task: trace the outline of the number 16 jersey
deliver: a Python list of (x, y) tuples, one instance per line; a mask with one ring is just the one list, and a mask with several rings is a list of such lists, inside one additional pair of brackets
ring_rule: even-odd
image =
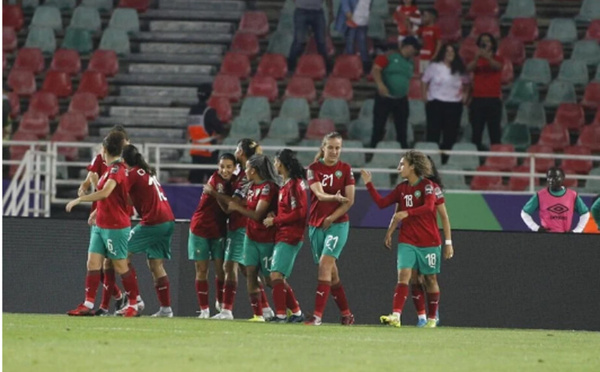
[[(349, 164), (339, 161), (330, 167), (321, 160), (312, 163), (308, 168), (307, 179), (309, 186), (317, 183), (321, 184), (324, 192), (331, 195), (335, 195), (339, 191), (345, 197), (345, 187), (349, 185), (355, 185), (355, 181)], [(319, 201), (314, 192), (311, 192), (311, 198), (309, 226), (320, 227), (325, 219), (335, 211), (341, 204), (335, 201), (327, 202)], [(349, 217), (347, 213), (333, 222), (338, 223), (349, 221)]]
[(162, 188), (155, 176), (152, 176), (137, 166), (130, 169), (128, 173), (129, 184), (130, 186), (129, 195), (133, 203), (135, 208), (142, 218), (141, 225), (155, 225), (175, 220), (173, 213)]

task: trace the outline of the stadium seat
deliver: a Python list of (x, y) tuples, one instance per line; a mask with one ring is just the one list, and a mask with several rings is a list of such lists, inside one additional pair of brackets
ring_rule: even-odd
[[(509, 179), (509, 184), (508, 189), (511, 191), (525, 191), (529, 190), (530, 182), (530, 177), (528, 176), (521, 177), (517, 176), (511, 176)], [(512, 169), (512, 172), (523, 173), (529, 173), (530, 170), (528, 166), (519, 166)], [(534, 186), (536, 187), (540, 185), (539, 178), (534, 177)]]
[[(454, 154), (449, 157), (447, 164), (456, 168), (466, 170), (475, 170), (479, 165), (479, 157), (472, 155), (462, 155)], [(476, 144), (470, 143), (455, 143), (452, 148), (452, 151), (478, 151)]]
[(479, 48), (476, 44), (476, 39), (470, 37), (466, 37), (462, 42), (459, 49), (459, 54), (465, 64), (469, 63), (474, 59), (475, 55)]
[(240, 81), (237, 77), (233, 76), (225, 75), (217, 75), (213, 82), (213, 96), (218, 97), (224, 97), (228, 98), (230, 102), (237, 102), (241, 99), (242, 95), (242, 91)]
[(315, 119), (312, 119), (309, 123), (304, 137), (305, 139), (320, 140), (327, 134), (335, 131), (336, 130), (334, 121), (330, 119), (326, 118), (319, 118)]
[(437, 22), (441, 32), (440, 33), (441, 39), (447, 42), (457, 42), (462, 38), (462, 34), (461, 21), (460, 17), (452, 16), (445, 16), (439, 18)]
[(513, 123), (504, 127), (501, 142), (504, 144), (509, 144), (513, 145), (516, 151), (525, 151), (531, 144), (531, 134), (528, 126), (524, 124), (517, 123)]
[(70, 111), (60, 116), (59, 124), (56, 132), (63, 132), (70, 133), (79, 141), (84, 140), (88, 135), (88, 124), (84, 115), (78, 112), (72, 112)]
[(570, 139), (569, 134), (567, 129), (559, 125), (554, 124), (550, 124), (543, 128), (538, 143), (540, 145), (546, 145), (552, 147), (554, 151), (563, 151), (564, 148), (570, 145)]
[(385, 23), (383, 19), (373, 14), (370, 14), (369, 19), (367, 34), (368, 37), (374, 39), (382, 41), (386, 41), (386, 32)]
[[(583, 192), (591, 194), (596, 194), (600, 193), (600, 180), (595, 180), (591, 179), (586, 181), (585, 188), (584, 186)], [(598, 176), (600, 176), (600, 167), (596, 167), (590, 171), (589, 175)]]
[(300, 139), (298, 122), (295, 119), (278, 117), (273, 120), (268, 130), (267, 138), (278, 139), (285, 140), (287, 144), (296, 142)]
[[(273, 158), (276, 154), (279, 151), (287, 146), (287, 144), (285, 140), (277, 138), (271, 138), (267, 136), (260, 141), (261, 148), (263, 149), (263, 154), (267, 155), (271, 158)], [(267, 146), (271, 146), (275, 148), (273, 149), (266, 149)]]
[(575, 42), (571, 58), (577, 60), (583, 61), (589, 65), (597, 65), (600, 61), (600, 47), (596, 40), (582, 40)]
[(409, 111), (408, 124), (413, 127), (426, 127), (426, 117), (425, 102), (422, 100), (409, 100)]
[(579, 131), (585, 124), (585, 116), (584, 112), (583, 107), (576, 103), (562, 103), (558, 106), (553, 123), (561, 126), (570, 130), (575, 130)]
[[(60, 157), (60, 155), (64, 156), (65, 160), (74, 161), (78, 160), (79, 156), (79, 149), (76, 147), (69, 147), (61, 146), (57, 148), (57, 152)], [(57, 131), (52, 135), (51, 140), (53, 142), (77, 142), (78, 140), (73, 134), (68, 132), (62, 131)]]
[(59, 71), (48, 71), (44, 80), (42, 88), (42, 91), (51, 92), (55, 94), (59, 98), (64, 98), (70, 96), (72, 93), (72, 84), (70, 76), (67, 73)]
[(520, 77), (521, 80), (527, 80), (535, 82), (535, 83), (547, 85), (552, 80), (550, 66), (547, 60), (535, 58), (531, 58), (526, 60), (523, 66)]
[(350, 139), (357, 140), (362, 142), (364, 147), (370, 146), (373, 124), (372, 118), (363, 118), (359, 117), (359, 118), (352, 121), (348, 124), (348, 135)]
[(499, 13), (499, 9), (497, 0), (473, 0), (470, 6), (467, 17), (473, 19), (480, 17), (492, 17), (496, 18)]
[(20, 96), (31, 96), (36, 90), (36, 83), (34, 74), (30, 71), (26, 70), (19, 70), (13, 68), (10, 72), (8, 78), (7, 83), (13, 92)]
[[(475, 175), (471, 181), (470, 186), (471, 190), (484, 191), (500, 191), (505, 189), (502, 183), (502, 176)], [(486, 166), (481, 166), (477, 168), (477, 172), (492, 172), (497, 171), (496, 169)]]
[[(373, 157), (369, 163), (368, 163), (370, 167), (377, 168), (395, 168), (398, 166), (399, 160), (397, 156), (390, 156), (390, 153), (374, 153)], [(396, 141), (381, 141), (376, 145), (376, 149), (389, 149), (400, 150), (401, 148), (400, 144)]]
[(52, 120), (59, 112), (59, 105), (57, 97), (53, 93), (40, 91), (33, 94), (30, 101), (28, 111), (42, 113)]
[(20, 113), (20, 100), (18, 95), (14, 92), (5, 92), (5, 94), (8, 98), (10, 103), (10, 117), (14, 119), (18, 117)]
[(321, 144), (321, 139), (303, 139), (299, 142), (298, 146), (303, 147), (313, 147), (315, 151), (297, 151), (297, 158), (298, 160), (303, 166), (307, 166), (314, 162), (314, 159), (317, 151)]
[(82, 6), (93, 7), (103, 12), (111, 12), (113, 8), (113, 1), (111, 0), (83, 0), (81, 3)]
[(122, 30), (128, 33), (136, 32), (140, 32), (140, 26), (138, 14), (135, 9), (129, 8), (118, 8), (113, 11), (109, 23), (108, 28)]
[(65, 36), (61, 45), (61, 48), (66, 49), (73, 49), (77, 51), (81, 54), (87, 54), (91, 52), (94, 48), (91, 33), (87, 30), (68, 27), (66, 30)]
[(267, 16), (265, 12), (261, 11), (246, 11), (243, 15), (240, 21), (238, 31), (242, 32), (255, 34), (257, 36), (262, 37), (268, 34), (269, 30), (269, 25)]
[(546, 39), (558, 40), (563, 43), (573, 43), (578, 39), (576, 25), (573, 19), (569, 18), (553, 18), (551, 21), (546, 34)]
[(26, 41), (24, 46), (30, 48), (38, 48), (45, 54), (51, 54), (55, 52), (56, 46), (56, 41), (53, 29), (47, 28), (31, 27), (28, 32)]
[(387, 17), (389, 14), (389, 4), (388, 0), (373, 0), (372, 3), (370, 12), (375, 15), (379, 16), (383, 18)]
[(17, 38), (15, 30), (11, 27), (7, 27), (5, 26), (2, 28), (3, 52), (7, 53), (12, 53), (17, 47)]
[(367, 99), (365, 100), (364, 100), (361, 106), (359, 113), (359, 118), (363, 118), (367, 119), (372, 120), (373, 116), (374, 103), (374, 99)]
[(264, 54), (261, 58), (256, 72), (256, 76), (269, 76), (277, 80), (283, 80), (286, 76), (288, 71), (287, 66), (287, 61), (284, 55), (280, 54)]
[(50, 126), (48, 117), (42, 113), (31, 111), (27, 111), (23, 116), (19, 124), (19, 130), (22, 131), (32, 133), (36, 135), (39, 140), (47, 138), (50, 132)]
[(502, 84), (505, 85), (512, 83), (514, 80), (514, 70), (512, 62), (509, 59), (503, 58), (501, 81)]
[(208, 105), (216, 110), (219, 120), (224, 123), (229, 123), (232, 118), (232, 110), (231, 105), (227, 97), (219, 97), (211, 96), (207, 103)]
[[(484, 165), (493, 168), (504, 171), (509, 171), (517, 166), (517, 158), (514, 156), (487, 156), (486, 160)], [(489, 152), (513, 152), (516, 150), (512, 144), (492, 144)]]
[[(343, 151), (341, 155), (341, 160), (346, 163), (350, 164), (351, 167), (355, 168), (359, 168), (365, 166), (365, 154), (363, 153), (357, 152)], [(363, 142), (356, 140), (344, 140), (343, 145), (345, 149), (356, 148), (363, 149)]]
[(581, 131), (577, 144), (581, 146), (585, 146), (589, 148), (594, 152), (600, 152), (600, 125), (585, 125)]
[(547, 123), (545, 108), (541, 103), (524, 102), (519, 105), (517, 113), (515, 120), (516, 123), (526, 124), (530, 128), (541, 130)]
[(240, 112), (240, 116), (247, 118), (255, 119), (261, 124), (265, 126), (269, 125), (272, 119), (271, 108), (268, 99), (265, 97), (247, 97), (243, 100)]
[(544, 103), (544, 107), (556, 107), (562, 103), (575, 103), (577, 98), (573, 84), (569, 82), (554, 80), (549, 86), (547, 94)]
[[(30, 145), (13, 145), (9, 147), (10, 155), (10, 160), (22, 160), (26, 152), (30, 149)], [(35, 134), (19, 130), (12, 135), (11, 139), (15, 141), (38, 141), (38, 138)], [(12, 178), (16, 172), (18, 165), (12, 165), (9, 172), (9, 177)]]
[(565, 174), (565, 178), (563, 182), (563, 186), (569, 188), (575, 189), (578, 188), (578, 180), (574, 177), (576, 177), (576, 173), (575, 171), (565, 167), (562, 168)]
[(92, 71), (98, 72), (108, 77), (115, 76), (119, 71), (119, 64), (118, 59), (116, 53), (112, 50), (99, 50), (94, 51), (89, 62), (87, 70)]
[(533, 18), (537, 17), (535, 4), (534, 0), (509, 0), (505, 12), (500, 19), (504, 20), (512, 20), (520, 18)]
[(573, 59), (569, 59), (562, 62), (557, 79), (563, 81), (569, 82), (575, 85), (586, 85), (589, 81), (589, 73), (588, 68), (585, 61)]
[(284, 100), (279, 113), (279, 116), (283, 118), (290, 118), (296, 120), (300, 126), (305, 128), (308, 124), (310, 120), (310, 108), (307, 101), (304, 99), (291, 97)]
[(95, 95), (87, 92), (73, 94), (69, 105), (68, 112), (72, 112), (79, 113), (85, 116), (86, 120), (92, 120), (96, 119), (99, 115), (99, 106), (98, 101)]
[(115, 51), (117, 55), (126, 55), (130, 53), (130, 43), (129, 38), (126, 32), (122, 30), (118, 29), (113, 29), (109, 28), (104, 31), (101, 39), (100, 44), (98, 49), (111, 50)]
[(267, 76), (254, 76), (250, 81), (247, 93), (248, 96), (258, 96), (267, 97), (271, 103), (278, 98), (279, 94), (277, 82), (274, 78)]
[(350, 112), (349, 107), (347, 101), (343, 99), (333, 98), (328, 98), (323, 101), (320, 108), (318, 117), (322, 119), (331, 119), (339, 129), (340, 125), (345, 128), (350, 121)]
[(150, 3), (150, 0), (119, 0), (119, 2), (118, 7), (123, 8), (133, 8), (137, 10), (138, 12), (142, 13), (146, 11), (149, 7)]
[[(311, 36), (308, 41), (305, 48), (304, 54), (309, 55), (314, 55), (319, 54), (314, 36)], [(335, 54), (335, 46), (334, 46), (332, 38), (328, 35), (326, 37), (326, 49), (327, 55), (332, 58)]]
[(434, 8), (438, 13), (439, 16), (453, 15), (459, 17), (462, 15), (462, 5), (460, 0), (435, 0), (434, 4)]
[(596, 125), (600, 126), (600, 109), (597, 109), (596, 113), (592, 122), (591, 125)]
[(538, 39), (539, 33), (537, 22), (536, 18), (517, 18), (512, 20), (512, 23), (509, 32), (509, 37), (515, 38), (519, 40), (524, 43), (531, 43)]
[(316, 100), (316, 91), (314, 83), (312, 79), (304, 77), (294, 76), (289, 81), (284, 95), (286, 98), (289, 97), (303, 98), (311, 102)]
[(586, 108), (593, 109), (597, 109), (600, 105), (600, 82), (595, 81), (590, 83), (586, 86), (585, 90), (581, 104)]
[(247, 33), (237, 32), (234, 36), (231, 44), (230, 51), (245, 54), (251, 59), (255, 57), (259, 52), (259, 42), (257, 36), (253, 34)]
[(23, 27), (24, 23), (24, 18), (22, 8), (18, 5), (11, 5), (3, 4), (3, 19), (2, 23), (3, 27), (12, 27), (15, 31), (19, 31)]
[(578, 145), (573, 146), (569, 146), (564, 149), (564, 155), (579, 155), (589, 157), (586, 159), (562, 159), (561, 166), (566, 169), (570, 169), (579, 174), (587, 174), (591, 171), (592, 167), (592, 160), (588, 159), (593, 155), (589, 147)]
[(238, 53), (226, 53), (221, 63), (220, 74), (229, 75), (235, 76), (241, 79), (246, 79), (250, 76), (251, 72), (251, 68), (249, 59), (247, 55)]
[(351, 81), (349, 79), (338, 77), (329, 77), (326, 82), (323, 90), (321, 98), (322, 100), (330, 98), (338, 98), (343, 99), (350, 102), (353, 98), (353, 90)]
[(465, 178), (463, 174), (446, 173), (444, 172), (451, 171), (461, 171), (462, 169), (453, 165), (448, 164), (438, 167), (439, 170), (442, 174), (443, 182), (445, 190), (465, 190), (470, 189), (465, 182)]
[(105, 76), (99, 72), (95, 71), (85, 71), (82, 75), (77, 92), (79, 93), (84, 92), (88, 92), (94, 94), (97, 98), (102, 99), (108, 95), (108, 84)]
[(591, 22), (588, 27), (586, 31), (585, 38), (587, 40), (595, 40), (600, 43), (600, 19), (596, 19)]
[(27, 70), (32, 72), (35, 74), (39, 74), (44, 70), (45, 66), (44, 58), (40, 49), (34, 48), (22, 48), (18, 50), (15, 62), (14, 63), (14, 68), (20, 70)]
[(409, 87), (408, 98), (412, 100), (420, 100), (424, 99), (422, 90), (421, 85), (421, 81), (419, 77), (412, 77), (409, 83)]
[(102, 25), (99, 12), (96, 8), (83, 6), (78, 6), (74, 11), (70, 22), (69, 27), (84, 29), (92, 32), (101, 31)]
[(293, 42), (293, 34), (286, 32), (279, 32), (279, 31), (272, 34), (269, 38), (267, 49), (267, 53), (274, 54), (280, 54), (287, 58)]
[(229, 135), (229, 137), (233, 138), (237, 140), (244, 138), (252, 138), (260, 141), (261, 136), (261, 132), (259, 123), (256, 119), (252, 118), (247, 118), (240, 116), (233, 120), (233, 121)]
[(596, 81), (600, 81), (600, 63), (597, 67), (596, 65), (596, 73), (593, 80)]
[(31, 27), (36, 27), (49, 28), (55, 31), (62, 31), (63, 28), (62, 19), (59, 9), (53, 6), (38, 6), (35, 10), (30, 26)]
[(345, 78), (354, 81), (358, 80), (362, 77), (363, 71), (363, 65), (361, 60), (358, 55), (341, 55), (336, 58), (335, 63), (332, 74), (333, 77)]
[(81, 62), (79, 54), (76, 50), (64, 49), (60, 49), (55, 52), (50, 66), (50, 70), (64, 72), (72, 76), (76, 75), (80, 72), (81, 68)]
[(76, 0), (45, 0), (45, 5), (53, 6), (59, 9), (64, 10), (71, 10), (75, 8), (76, 4)]
[(591, 21), (600, 19), (600, 2), (593, 0), (584, 0), (580, 8), (579, 14), (575, 18), (578, 22), (582, 22), (586, 23)]
[(295, 76), (310, 78), (314, 80), (322, 80), (327, 74), (325, 62), (321, 55), (315, 54), (309, 55), (303, 55), (299, 58), (295, 72)]
[[(440, 150), (438, 144), (433, 142), (418, 142), (413, 145), (415, 150), (424, 151), (422, 150), (429, 151), (436, 151), (436, 152)], [(442, 164), (441, 155), (439, 152), (437, 153), (426, 153), (426, 155), (430, 157), (433, 161), (433, 163), (437, 165), (441, 165)]]
[(507, 106), (516, 106), (523, 102), (539, 102), (539, 94), (537, 86), (535, 82), (520, 79), (515, 81), (512, 87), (510, 92), (509, 97), (506, 103)]
[[(549, 168), (555, 166), (555, 162), (554, 158), (541, 158), (535, 157), (535, 172), (540, 173), (546, 173)], [(552, 146), (545, 145), (535, 144), (537, 145), (532, 145), (527, 148), (527, 153), (538, 154), (553, 154), (554, 152)], [(523, 167), (530, 167), (531, 157), (524, 158)]]
[(564, 57), (563, 47), (561, 42), (557, 40), (540, 40), (537, 44), (533, 57), (547, 60), (551, 66), (559, 65), (563, 61)]
[(508, 37), (501, 40), (499, 44), (497, 54), (502, 57), (511, 61), (514, 65), (521, 66), (524, 62), (526, 58), (526, 54), (524, 45), (522, 41), (517, 38), (513, 37)]
[(492, 34), (496, 38), (500, 38), (500, 29), (499, 24), (496, 18), (492, 17), (479, 17), (474, 20), (470, 35), (468, 36), (471, 37), (476, 38), (483, 33), (488, 33)]

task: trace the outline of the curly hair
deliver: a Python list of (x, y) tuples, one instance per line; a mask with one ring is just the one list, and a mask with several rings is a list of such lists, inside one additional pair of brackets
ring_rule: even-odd
[(415, 174), (419, 177), (429, 177), (432, 173), (432, 167), (431, 163), (426, 155), (419, 151), (414, 150), (410, 150), (405, 153), (403, 157), (407, 162), (411, 166), (413, 166)]

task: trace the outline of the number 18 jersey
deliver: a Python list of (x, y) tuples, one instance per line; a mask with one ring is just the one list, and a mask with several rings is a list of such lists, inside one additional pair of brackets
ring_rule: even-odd
[[(349, 185), (355, 185), (355, 181), (349, 164), (339, 161), (335, 164), (331, 166), (325, 164), (320, 160), (312, 163), (308, 168), (307, 177), (309, 185), (320, 183), (325, 193), (333, 195), (340, 191), (341, 195), (345, 196), (345, 187)], [(309, 226), (320, 227), (325, 219), (335, 211), (341, 204), (335, 201), (329, 202), (319, 201), (315, 194), (311, 192), (311, 200)], [(339, 223), (348, 221), (350, 216), (346, 213), (333, 223)]]
[(173, 221), (174, 217), (173, 213), (162, 188), (155, 176), (152, 176), (137, 166), (129, 169), (128, 176), (130, 188), (129, 195), (136, 209), (142, 218), (141, 225), (155, 225), (166, 222)]

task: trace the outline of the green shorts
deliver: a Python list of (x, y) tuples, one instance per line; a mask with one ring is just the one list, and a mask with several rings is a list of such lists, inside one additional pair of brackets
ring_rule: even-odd
[(209, 239), (194, 235), (190, 229), (188, 241), (188, 254), (189, 260), (200, 261), (214, 260), (219, 259), (224, 260), (224, 238)]
[(349, 222), (344, 222), (340, 223), (331, 224), (327, 230), (309, 225), (309, 236), (313, 257), (315, 264), (318, 264), (322, 255), (332, 256), (338, 259), (347, 241), (349, 230)]
[(275, 244), (273, 252), (272, 259), (271, 272), (278, 272), (284, 275), (287, 279), (291, 274), (296, 258), (302, 246), (302, 242), (295, 245), (291, 245), (283, 242), (279, 242)]
[(227, 236), (225, 247), (225, 261), (231, 261), (239, 263), (242, 263), (243, 257), (243, 249), (245, 237), (245, 228), (240, 228), (233, 231), (228, 231)]
[(427, 275), (440, 274), (441, 246), (431, 247), (418, 247), (404, 243), (398, 243), (397, 264), (398, 269), (417, 269), (420, 274)]
[(171, 242), (174, 229), (174, 221), (170, 221), (155, 225), (145, 225), (139, 224), (134, 227), (129, 234), (128, 251), (133, 254), (144, 253), (146, 254), (148, 259), (171, 259)]
[(263, 275), (269, 275), (274, 247), (275, 243), (263, 243), (252, 241), (246, 234), (244, 242), (243, 257), (242, 264), (245, 266), (258, 266)]
[(127, 227), (122, 229), (106, 229), (95, 226), (93, 226), (91, 231), (90, 242), (88, 252), (100, 254), (110, 259), (117, 260), (126, 259), (128, 255), (128, 239), (131, 228)]

